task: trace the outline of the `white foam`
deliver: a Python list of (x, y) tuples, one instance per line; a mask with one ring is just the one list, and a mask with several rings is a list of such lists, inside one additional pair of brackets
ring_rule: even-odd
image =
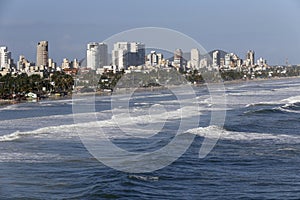
[(0, 136), (0, 142), (9, 141), (11, 141), (19, 139), (22, 135), (22, 133), (18, 131), (15, 132), (7, 135)]
[(300, 102), (300, 96), (291, 96), (291, 97), (281, 100), (281, 102), (287, 103), (291, 104)]
[(284, 112), (295, 113), (300, 114), (300, 110), (291, 110), (286, 108), (284, 108), (290, 104), (286, 104), (285, 106), (276, 108), (277, 109)]
[(256, 96), (261, 95), (259, 96), (273, 95), (274, 93), (274, 91), (269, 90), (265, 90), (261, 89), (263, 90), (253, 90), (235, 93), (236, 92), (228, 92), (227, 94), (230, 96)]
[(63, 134), (68, 133), (72, 133), (72, 130), (75, 130), (70, 128), (74, 128), (74, 125), (61, 125), (59, 126), (52, 126), (40, 128), (35, 130), (31, 131), (22, 132), (18, 131), (5, 135), (0, 136), (0, 142), (7, 142), (17, 140), (23, 137), (35, 135), (46, 134), (52, 133), (53, 134), (58, 133)]
[(128, 178), (140, 180), (145, 181), (150, 181), (148, 180), (153, 181), (158, 181), (159, 179), (159, 177), (155, 176), (149, 176), (135, 175), (129, 175)]
[(276, 102), (268, 101), (269, 102), (265, 102), (251, 103), (246, 105), (245, 107), (249, 107), (261, 105), (277, 105), (280, 103)]
[[(104, 128), (107, 130), (115, 130), (117, 127), (124, 128), (125, 132), (128, 131), (133, 132), (138, 132), (142, 135), (149, 135), (150, 131), (145, 130), (145, 127), (138, 125), (138, 123), (147, 122), (147, 126), (151, 127), (152, 132), (158, 131), (163, 127), (159, 126), (164, 123), (168, 119), (179, 119), (192, 117), (199, 116), (201, 113), (193, 106), (188, 106), (172, 111), (167, 112), (163, 112), (159, 111), (161, 106), (159, 105), (151, 106), (150, 113), (146, 108), (143, 112), (136, 116), (130, 116), (128, 119), (128, 114), (123, 112), (123, 110), (117, 114), (113, 115), (111, 119), (106, 119), (100, 118), (96, 119), (94, 113), (86, 113), (76, 114), (77, 119), (82, 119), (82, 123), (71, 124), (67, 125), (61, 125), (49, 126), (30, 131), (22, 132), (18, 131), (8, 134), (0, 136), (0, 142), (5, 142), (17, 140), (23, 137), (29, 136), (42, 137), (53, 138), (57, 139), (68, 138), (72, 138), (76, 136), (76, 131), (80, 131), (80, 133), (93, 133), (97, 134), (97, 128)], [(106, 131), (105, 133), (109, 134), (109, 137), (116, 138), (120, 135), (113, 135), (114, 131)], [(160, 128), (156, 131), (155, 127)], [(104, 113), (100, 113), (100, 114), (107, 115)], [(73, 117), (73, 114), (68, 117)], [(61, 115), (56, 117), (62, 117)]]
[(0, 162), (20, 162), (25, 163), (23, 162), (32, 163), (36, 163), (49, 162), (49, 160), (54, 161), (62, 160), (64, 158), (57, 154), (42, 153), (20, 152), (13, 152), (7, 153), (3, 152), (1, 153), (0, 154)]
[(285, 143), (300, 143), (300, 137), (291, 135), (281, 134), (275, 135), (277, 134), (261, 133), (256, 133), (240, 132), (228, 131), (222, 128), (215, 126), (210, 126), (206, 127), (201, 127), (193, 129), (188, 130), (187, 132), (190, 133), (200, 136), (208, 138), (227, 140), (245, 141), (258, 140), (273, 140), (274, 142)]
[(9, 110), (19, 110), (17, 111), (26, 110), (30, 110), (33, 108), (29, 107), (21, 107), (19, 106), (23, 104), (12, 104), (14, 105), (9, 105), (2, 107), (0, 107), (0, 111)]
[(13, 104), (15, 105), (9, 105), (2, 107), (0, 107), (0, 110), (14, 110), (16, 108), (17, 104)]

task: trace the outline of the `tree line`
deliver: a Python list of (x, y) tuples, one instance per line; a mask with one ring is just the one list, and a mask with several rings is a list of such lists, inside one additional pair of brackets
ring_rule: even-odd
[(74, 83), (73, 77), (63, 72), (54, 72), (51, 76), (47, 77), (42, 77), (38, 74), (28, 75), (25, 73), (15, 75), (9, 74), (2, 76), (0, 74), (0, 98), (3, 99), (20, 99), (20, 100), (24, 99), (27, 93), (31, 92), (35, 93), (39, 96), (47, 95), (53, 93), (67, 93), (72, 91)]

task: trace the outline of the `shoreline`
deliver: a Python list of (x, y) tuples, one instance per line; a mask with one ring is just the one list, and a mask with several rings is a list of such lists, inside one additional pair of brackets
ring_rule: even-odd
[(0, 108), (5, 107), (11, 105), (26, 103), (36, 103), (46, 101), (53, 101), (58, 100), (71, 99), (72, 97), (72, 95), (65, 95), (67, 96), (59, 97), (51, 96), (47, 98), (39, 99), (27, 100), (23, 100), (19, 101), (14, 99), (0, 99)]
[[(115, 93), (113, 92), (103, 92), (95, 91), (97, 92), (79, 93), (72, 93), (72, 94), (61, 97), (56, 97), (52, 96), (48, 98), (35, 101), (37, 102), (50, 100), (51, 101), (66, 99), (71, 99), (73, 95), (84, 96), (94, 95), (97, 96), (110, 96)], [(220, 82), (225, 85), (234, 84), (246, 83), (255, 82), (269, 81), (276, 80), (282, 80), (295, 79), (300, 78), (300, 76), (292, 76), (290, 77), (276, 77), (265, 79), (254, 79), (244, 80), (240, 79), (236, 80), (226, 81)], [(134, 89), (134, 91), (140, 92), (149, 91), (157, 91), (167, 89), (169, 88), (165, 86), (155, 86), (157, 87), (141, 88), (135, 88), (137, 89), (132, 88), (123, 88), (118, 90), (115, 94), (123, 94), (129, 92), (130, 92)], [(14, 99), (0, 99), (0, 107), (3, 107), (16, 104), (27, 103), (32, 101), (18, 101)], [(207, 85), (205, 84), (207, 83), (203, 83), (201, 84), (191, 84), (191, 86), (200, 87)], [(212, 84), (221, 84), (219, 83), (209, 83)], [(169, 87), (177, 87), (173, 85)]]
[(0, 107), (3, 107), (9, 105), (18, 104), (19, 102), (15, 100), (0, 99)]
[(279, 77), (265, 78), (249, 79), (246, 80), (240, 79), (228, 81), (224, 81), (222, 82), (224, 85), (233, 84), (247, 83), (258, 82), (266, 81), (281, 80), (295, 79), (300, 78), (300, 76), (292, 76), (288, 77)]

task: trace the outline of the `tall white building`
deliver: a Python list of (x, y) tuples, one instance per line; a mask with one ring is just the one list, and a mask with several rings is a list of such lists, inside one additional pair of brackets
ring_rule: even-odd
[(118, 66), (119, 69), (122, 69), (127, 68), (128, 54), (128, 53), (130, 50), (130, 44), (127, 42), (119, 42), (114, 44), (114, 47), (112, 51), (112, 65), (117, 66)]
[(212, 60), (213, 64), (212, 62), (213, 67), (219, 67), (220, 65), (220, 55), (219, 51), (214, 51), (212, 55), (213, 56)]
[(151, 51), (150, 54), (147, 55), (147, 63), (145, 64), (152, 66), (156, 66), (161, 64), (163, 57), (164, 56), (160, 53), (156, 53), (156, 51)]
[(118, 66), (119, 69), (126, 69), (130, 66), (135, 66), (144, 65), (145, 63), (145, 44), (141, 43), (134, 42), (128, 43), (130, 42), (118, 42), (114, 44), (114, 47), (112, 51), (112, 65)]
[(92, 69), (93, 70), (97, 70), (97, 69), (107, 65), (108, 63), (108, 54), (107, 45), (104, 43), (103, 43), (92, 42), (87, 45), (87, 67)]
[(190, 60), (191, 66), (193, 68), (198, 68), (200, 64), (200, 53), (198, 49), (191, 49), (191, 59), (190, 57), (191, 62)]
[(248, 61), (250, 66), (254, 66), (255, 62), (255, 52), (251, 50), (249, 50), (246, 55), (246, 61)]
[(11, 60), (11, 53), (6, 46), (2, 46), (1, 48), (0, 46), (0, 70), (2, 70), (4, 68), (8, 69), (10, 68)]
[(224, 59), (225, 61), (225, 65), (228, 69), (230, 67), (231, 63), (231, 54), (226, 54)]

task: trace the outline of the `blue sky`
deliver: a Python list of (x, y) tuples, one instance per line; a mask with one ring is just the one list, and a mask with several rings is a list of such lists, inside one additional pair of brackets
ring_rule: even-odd
[(93, 1), (53, 0), (49, 1), (37, 0), (0, 0), (0, 45), (7, 45), (16, 60), (21, 53), (31, 61), (35, 61), (36, 47), (37, 42), (41, 40), (48, 40), (50, 55), (59, 64), (65, 56), (70, 59), (76, 58), (80, 59), (84, 57), (86, 44), (91, 41), (102, 41), (114, 34), (133, 28), (144, 27), (161, 27), (173, 29), (181, 32), (191, 37), (201, 44), (206, 50), (220, 49), (238, 54), (243, 59), (247, 50), (252, 49), (256, 52), (256, 58), (263, 57), (267, 59), (270, 64), (283, 64), (287, 57), (292, 64), (300, 64), (300, 1), (284, 0), (229, 0), (225, 1), (221, 0), (215, 1), (209, 0), (205, 1), (195, 0), (178, 1), (170, 0), (122, 0)]

